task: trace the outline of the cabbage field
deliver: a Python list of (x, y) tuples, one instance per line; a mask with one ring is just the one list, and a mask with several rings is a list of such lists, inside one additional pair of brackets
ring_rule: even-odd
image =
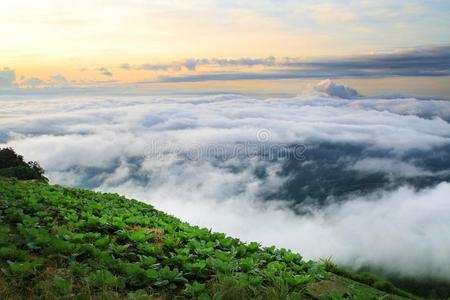
[(155, 209), (149, 205), (114, 194), (99, 193), (86, 190), (65, 188), (43, 182), (21, 181), (4, 177), (0, 182), (0, 299), (27, 299), (31, 298), (50, 299), (229, 299), (394, 299), (411, 296), (396, 288), (390, 283), (367, 274), (356, 274), (340, 269), (328, 260), (320, 262), (305, 261), (299, 254), (273, 247), (262, 248), (258, 243), (244, 243), (234, 238), (190, 225)]

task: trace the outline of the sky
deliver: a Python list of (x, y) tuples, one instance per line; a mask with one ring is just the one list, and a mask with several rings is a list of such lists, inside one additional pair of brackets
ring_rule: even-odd
[(185, 83), (214, 82), (253, 80), (262, 81), (337, 78), (380, 78), (402, 76), (445, 77), (441, 86), (449, 84), (450, 68), (448, 61), (450, 57), (450, 2), (442, 0), (422, 1), (352, 1), (348, 0), (320, 1), (264, 0), (257, 1), (177, 0), (154, 1), (134, 0), (123, 1), (85, 0), (74, 1), (58, 0), (1, 0), (0, 5), (0, 91), (64, 88), (125, 88), (129, 90), (144, 86), (161, 90), (169, 86), (178, 87)]

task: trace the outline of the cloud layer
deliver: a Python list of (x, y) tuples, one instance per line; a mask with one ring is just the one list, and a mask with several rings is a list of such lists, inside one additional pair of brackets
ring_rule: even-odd
[[(407, 275), (427, 275), (450, 280), (449, 242), (444, 237), (449, 235), (450, 192), (448, 159), (450, 146), (450, 102), (437, 100), (363, 98), (352, 88), (326, 81), (309, 89), (299, 97), (260, 99), (235, 95), (221, 95), (198, 97), (46, 97), (19, 96), (1, 99), (0, 138), (4, 145), (11, 145), (27, 159), (41, 162), (52, 182), (118, 192), (147, 202), (184, 220), (243, 238), (299, 250), (306, 258), (332, 257), (336, 262), (357, 267), (368, 265), (380, 267), (389, 272)], [(294, 187), (298, 191), (309, 191), (313, 184), (323, 188), (331, 180), (342, 177), (343, 172), (352, 172), (349, 181), (362, 177), (371, 180), (375, 174), (384, 180), (367, 194), (361, 195), (358, 187), (328, 198), (321, 207), (308, 199), (283, 196), (282, 189)], [(287, 147), (304, 144), (306, 150), (302, 159), (292, 162), (281, 157), (270, 159), (252, 148), (254, 144)], [(253, 150), (229, 156), (230, 151), (243, 148)], [(399, 179), (415, 187), (398, 186)], [(222, 152), (201, 152), (217, 148)], [(301, 181), (302, 176), (310, 177), (308, 181)], [(318, 193), (308, 192), (310, 199)]]
[(241, 66), (259, 66), (272, 67), (263, 71), (225, 71), (213, 73), (193, 74), (179, 76), (165, 75), (160, 77), (160, 81), (167, 82), (192, 82), (216, 80), (280, 79), (311, 78), (335, 78), (350, 77), (365, 78), (399, 76), (450, 76), (450, 46), (441, 46), (439, 47), (427, 47), (407, 49), (386, 53), (381, 53), (363, 56), (319, 59), (304, 59), (293, 57), (286, 57), (278, 60), (274, 57), (260, 58), (220, 59), (191, 59), (190, 70), (194, 70), (197, 65)]
[[(413, 77), (418, 86), (425, 81), (426, 85), (417, 90), (425, 89), (430, 85), (434, 88), (423, 94), (428, 95), (436, 93), (448, 99), (447, 81), (450, 76), (450, 46), (435, 46), (400, 49), (390, 52), (356, 56), (319, 58), (277, 57), (273, 56), (261, 57), (217, 58), (190, 58), (183, 60), (169, 62), (123, 63), (119, 65), (99, 66), (91, 63), (88, 67), (79, 68), (67, 78), (64, 74), (57, 73), (46, 78), (22, 74), (16, 78), (16, 70), (4, 67), (0, 74), (0, 92), (7, 94), (66, 94), (108, 94), (112, 95), (136, 93), (145, 95), (151, 92), (165, 93), (172, 91), (191, 94), (195, 91), (206, 91), (194, 85), (205, 85), (207, 89), (218, 89), (218, 83), (209, 85), (209, 81), (246, 81), (231, 87), (231, 91), (242, 92), (245, 84), (254, 92), (256, 84), (252, 80), (272, 80), (295, 79), (304, 83), (306, 79), (321, 80), (328, 78), (368, 80), (376, 78), (395, 80), (399, 78), (409, 82), (409, 77)], [(330, 87), (336, 92), (334, 96), (345, 98), (357, 96), (354, 91), (337, 91), (337, 87)], [(220, 86), (220, 92), (230, 91), (230, 84), (223, 82)], [(406, 89), (415, 90), (415, 84), (403, 83)], [(291, 88), (297, 82), (284, 80), (277, 83), (291, 83)], [(397, 86), (392, 90), (397, 93), (402, 91), (402, 87)], [(329, 94), (332, 90), (322, 91)], [(327, 88), (323, 86), (315, 89)]]

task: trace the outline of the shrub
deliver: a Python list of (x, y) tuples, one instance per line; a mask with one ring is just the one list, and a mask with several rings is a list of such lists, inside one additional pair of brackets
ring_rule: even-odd
[(23, 160), (23, 156), (19, 155), (11, 148), (2, 148), (0, 151), (0, 177), (13, 177), (22, 180), (29, 180), (33, 179), (42, 180), (46, 182), (49, 180), (44, 176), (44, 169), (40, 166), (38, 162), (32, 161), (28, 162), (28, 163)]

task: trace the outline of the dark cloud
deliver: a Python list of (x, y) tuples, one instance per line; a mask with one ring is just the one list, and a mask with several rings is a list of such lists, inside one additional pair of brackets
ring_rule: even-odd
[(98, 70), (101, 74), (105, 76), (112, 77), (113, 75), (107, 68), (103, 67), (99, 68)]
[(195, 70), (196, 66), (202, 64), (214, 64), (222, 66), (252, 66), (259, 65), (277, 68), (262, 72), (224, 72), (199, 74), (179, 76), (163, 76), (158, 79), (163, 82), (192, 82), (216, 80), (277, 79), (318, 78), (365, 77), (412, 76), (450, 76), (450, 46), (429, 48), (421, 48), (391, 53), (349, 58), (339, 58), (315, 60), (303, 60), (296, 58), (286, 57), (278, 61), (273, 57), (264, 58), (218, 59), (207, 60), (197, 59), (189, 59), (184, 65), (190, 70)]
[[(285, 57), (278, 59), (273, 56), (262, 58), (249, 58), (251, 57), (233, 59), (223, 58), (190, 58), (182, 62), (176, 62), (169, 64), (155, 64), (149, 63), (140, 65), (135, 69), (158, 71), (180, 71), (182, 67), (190, 71), (196, 71), (198, 66), (210, 65), (224, 67), (243, 66), (247, 67), (262, 66), (269, 68), (265, 71), (259, 72), (238, 72), (226, 71), (222, 72), (193, 74), (178, 76), (163, 76), (158, 79), (163, 82), (191, 82), (217, 80), (279, 79), (313, 78), (368, 77), (407, 76), (450, 76), (450, 46), (434, 47), (409, 49), (385, 54), (377, 54), (364, 56), (307, 60), (294, 57)], [(122, 68), (129, 69), (131, 65), (123, 64)]]
[[(187, 59), (183, 62), (176, 62), (169, 64), (157, 64), (151, 63), (141, 64), (135, 68), (141, 70), (164, 71), (180, 71), (182, 67), (186, 68), (187, 70), (194, 71), (196, 70), (198, 66), (207, 65), (230, 66), (254, 66), (259, 65), (268, 66), (272, 66), (276, 65), (276, 58), (272, 56), (265, 58), (241, 58), (237, 59), (215, 58), (211, 59), (205, 58), (191, 58)], [(129, 69), (131, 65), (123, 64), (122, 67), (123, 68)]]
[(406, 76), (427, 74), (429, 76), (436, 75), (434, 76), (450, 75), (450, 46), (443, 47), (427, 48), (401, 51), (396, 53), (373, 55), (347, 59), (333, 59), (303, 63), (299, 62), (295, 63), (286, 63), (287, 66), (293, 66), (310, 67), (321, 70), (367, 70), (367, 73), (379, 71), (386, 73), (388, 75), (399, 75)]
[(127, 70), (130, 70), (131, 69), (131, 65), (127, 63), (124, 63), (120, 65), (120, 68)]
[(139, 66), (138, 69), (142, 70), (161, 71), (167, 71), (174, 67), (173, 66), (172, 64), (155, 64), (147, 63)]
[(204, 58), (199, 59), (193, 58), (187, 59), (183, 64), (187, 69), (192, 71), (196, 70), (197, 66), (204, 65), (208, 65), (231, 66), (254, 66), (258, 65), (265, 66), (272, 66), (276, 65), (276, 59), (274, 56), (270, 56), (266, 58), (240, 58), (236, 59), (218, 58), (214, 58), (210, 59)]
[(228, 59), (213, 59), (211, 63), (223, 66), (253, 66), (257, 65), (266, 66), (272, 66), (276, 65), (276, 59), (274, 56), (270, 56), (266, 58), (250, 58)]
[(202, 58), (204, 59), (196, 59), (192, 58), (186, 60), (183, 65), (189, 70), (195, 70), (198, 65), (207, 65), (211, 64), (210, 60), (208, 59)]

